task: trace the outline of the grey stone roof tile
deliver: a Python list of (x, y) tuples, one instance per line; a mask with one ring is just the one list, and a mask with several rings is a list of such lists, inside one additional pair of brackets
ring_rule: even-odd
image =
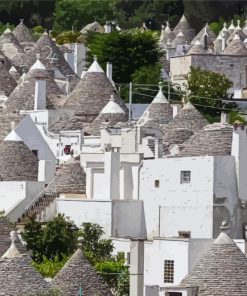
[(61, 296), (77, 296), (81, 286), (85, 295), (96, 296), (113, 296), (108, 286), (104, 283), (102, 278), (96, 271), (89, 263), (79, 248), (72, 256), (65, 265), (62, 269), (55, 277), (53, 280), (52, 285), (57, 288), (61, 290)]
[(21, 141), (0, 141), (0, 181), (38, 181), (38, 169), (39, 161), (36, 155)]
[(62, 91), (58, 86), (54, 80), (54, 73), (51, 69), (50, 71), (46, 70), (30, 70), (26, 75), (25, 73), (24, 79), (18, 85), (10, 95), (6, 103), (7, 111), (9, 112), (16, 113), (22, 110), (34, 110), (35, 83), (36, 79), (40, 76), (44, 77), (46, 81), (47, 103), (47, 109), (55, 109), (61, 107), (61, 102), (65, 102), (65, 97)]
[(23, 42), (27, 43), (28, 42), (34, 42), (34, 40), (32, 36), (31, 30), (25, 26), (26, 25), (22, 22), (25, 20), (21, 19), (19, 24), (17, 25), (13, 31), (13, 33), (18, 41), (21, 43)]
[(247, 280), (246, 276), (247, 270), (247, 258), (228, 235), (224, 233), (221, 233), (212, 246), (204, 254), (189, 274), (184, 278), (180, 284), (181, 287), (185, 287), (198, 286), (199, 288), (198, 296), (234, 296), (247, 295)]
[(8, 258), (4, 258), (0, 259), (0, 296), (14, 296), (18, 295), (20, 296), (35, 295), (42, 292), (47, 292), (51, 290), (50, 284), (44, 280), (40, 274), (31, 266), (29, 260), (24, 256), (22, 257)]
[(50, 194), (56, 192), (57, 194), (64, 193), (68, 193), (85, 194), (86, 192), (86, 175), (83, 169), (80, 164), (80, 161), (74, 161), (76, 162), (71, 162), (65, 163), (59, 166), (54, 180), (47, 186), (44, 192), (44, 194)]
[(5, 65), (0, 62), (0, 93), (2, 93), (6, 95), (7, 96), (9, 96), (12, 91), (14, 90), (17, 85), (16, 81), (14, 79), (9, 72)]
[(228, 124), (215, 123), (206, 126), (201, 130), (194, 134), (188, 141), (184, 143), (184, 149), (180, 152), (179, 156), (192, 156), (215, 155), (231, 155), (232, 140), (233, 128), (232, 126)]

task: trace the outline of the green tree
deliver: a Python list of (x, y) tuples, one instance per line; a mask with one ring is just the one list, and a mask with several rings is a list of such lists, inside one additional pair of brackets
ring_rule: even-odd
[(64, 215), (58, 214), (59, 215), (49, 221), (44, 229), (42, 239), (42, 243), (44, 247), (44, 255), (50, 259), (54, 259), (57, 255), (60, 261), (65, 256), (71, 255), (75, 250), (77, 246), (77, 236), (78, 238), (77, 229), (74, 223), (65, 219)]
[(96, 20), (100, 21), (102, 25), (108, 20), (112, 20), (114, 17), (115, 0), (89, 0), (85, 1), (77, 0), (56, 0), (56, 6), (54, 18), (54, 26), (55, 30), (61, 31), (66, 30), (71, 30), (73, 26), (76, 30), (81, 30), (83, 26)]
[(235, 108), (236, 104), (223, 101), (229, 99), (229, 96), (227, 92), (232, 86), (234, 84), (223, 74), (217, 73), (210, 71), (192, 67), (190, 72), (187, 78), (187, 99), (196, 105), (201, 112), (208, 116), (209, 121), (213, 121), (219, 118), (221, 112), (221, 108)]
[(131, 81), (131, 77), (140, 67), (157, 64), (160, 54), (157, 42), (157, 38), (150, 32), (141, 33), (139, 32), (134, 33), (126, 32), (119, 33), (115, 31), (109, 34), (101, 34), (93, 33), (89, 34), (87, 41), (87, 45), (89, 49), (87, 60), (89, 65), (93, 60), (94, 55), (97, 55), (99, 63), (104, 67), (109, 59), (113, 64), (113, 80), (117, 83), (127, 83)]
[(30, 218), (24, 228), (22, 235), (23, 240), (26, 242), (28, 250), (32, 250), (32, 257), (34, 261), (39, 263), (43, 261), (45, 257), (46, 258), (54, 260), (57, 256), (59, 260), (63, 260), (64, 256), (67, 256), (72, 254), (76, 248), (77, 242), (77, 229), (73, 223), (65, 219), (64, 215), (59, 214), (59, 215), (48, 222), (45, 227), (42, 227), (42, 224), (36, 221), (34, 216)]
[(38, 222), (35, 220), (35, 216), (31, 216), (28, 221), (24, 228), (24, 230), (21, 234), (23, 240), (25, 241), (27, 249), (32, 251), (32, 257), (34, 261), (38, 262), (42, 261), (43, 257), (43, 251), (44, 251), (42, 239), (43, 233), (42, 224)]
[(113, 245), (112, 241), (109, 239), (103, 239), (102, 237), (104, 234), (103, 227), (97, 224), (91, 223), (83, 223), (81, 228), (79, 232), (79, 236), (81, 237), (82, 243), (82, 247), (84, 255), (85, 255), (90, 262), (90, 263), (94, 265), (99, 262), (110, 260), (112, 259), (112, 255), (111, 254), (114, 248)]

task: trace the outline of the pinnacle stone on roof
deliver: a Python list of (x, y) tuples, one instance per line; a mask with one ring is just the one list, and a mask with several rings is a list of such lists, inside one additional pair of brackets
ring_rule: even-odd
[(22, 19), (20, 19), (20, 23), (17, 25), (13, 31), (13, 33), (17, 39), (20, 43), (27, 42), (34, 42), (31, 32), (24, 24), (24, 20)]
[(46, 67), (41, 63), (40, 59), (40, 55), (38, 54), (35, 56), (37, 57), (37, 61), (34, 63), (30, 69), (31, 70), (46, 70)]
[(22, 255), (19, 250), (17, 248), (15, 244), (15, 243), (17, 239), (17, 235), (16, 231), (12, 231), (10, 232), (11, 244), (9, 248), (2, 256), (2, 258), (10, 258), (23, 257), (23, 253)]
[(120, 123), (124, 123), (128, 121), (128, 113), (125, 112), (118, 102), (118, 101), (115, 100), (113, 96), (112, 95), (110, 100), (93, 122), (88, 125), (84, 130), (89, 134), (94, 135), (98, 135), (100, 134), (100, 130), (103, 126), (104, 128), (108, 127), (113, 127), (117, 124)]
[(82, 288), (84, 294), (92, 296), (96, 295), (105, 296), (112, 296), (110, 289), (104, 282), (100, 275), (96, 271), (90, 264), (83, 254), (79, 248), (66, 263), (65, 265), (58, 273), (54, 278), (52, 282), (52, 286), (60, 290), (62, 296), (74, 296), (78, 295), (78, 291)]
[(38, 181), (38, 171), (39, 161), (36, 155), (21, 141), (0, 141), (0, 179), (3, 181)]
[(114, 113), (119, 114), (123, 114), (125, 113), (123, 109), (122, 110), (121, 106), (116, 103), (114, 99), (113, 95), (111, 95), (111, 99), (110, 100), (107, 104), (101, 111), (100, 113), (103, 114), (110, 114)]
[(103, 69), (102, 69), (97, 60), (97, 56), (94, 56), (94, 61), (91, 65), (87, 71), (87, 72), (91, 73), (94, 72), (98, 73), (96, 72), (104, 73)]
[(199, 287), (198, 296), (234, 296), (247, 295), (247, 282), (246, 278), (247, 266), (247, 258), (238, 247), (227, 233), (227, 229), (225, 225), (226, 230), (223, 230), (212, 245), (202, 256), (196, 264), (193, 269), (182, 281), (179, 286), (182, 287)]
[[(0, 257), (2, 257), (4, 253), (8, 250), (11, 245), (10, 233), (15, 230), (15, 226), (9, 222), (7, 218), (5, 217), (0, 217)], [(25, 248), (21, 242), (19, 238), (17, 238), (15, 242), (15, 246), (16, 246), (19, 252), (23, 254), (26, 253), (26, 249)]]
[(229, 32), (230, 31), (232, 30), (233, 32), (236, 28), (233, 23), (233, 20), (231, 20), (231, 23), (229, 27), (228, 28)]

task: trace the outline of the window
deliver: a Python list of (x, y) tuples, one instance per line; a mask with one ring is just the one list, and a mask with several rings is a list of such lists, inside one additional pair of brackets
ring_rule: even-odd
[(191, 171), (181, 171), (180, 180), (180, 182), (181, 184), (186, 183), (190, 183), (191, 179)]
[(173, 283), (174, 281), (174, 260), (165, 260), (164, 263), (164, 283)]
[(36, 156), (38, 156), (38, 150), (32, 150), (33, 154)]
[(182, 293), (180, 292), (168, 292), (168, 296), (182, 296)]
[(127, 265), (130, 265), (130, 252), (127, 252)]
[(155, 188), (159, 188), (160, 186), (160, 181), (159, 180), (155, 180)]

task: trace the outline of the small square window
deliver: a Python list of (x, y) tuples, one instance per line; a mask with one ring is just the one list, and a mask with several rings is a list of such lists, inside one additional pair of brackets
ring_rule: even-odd
[(173, 283), (174, 281), (174, 260), (164, 260), (164, 283)]
[(159, 180), (155, 180), (155, 188), (159, 188), (160, 186), (160, 181)]
[(180, 178), (180, 182), (181, 184), (186, 183), (190, 183), (191, 181), (191, 171), (181, 171)]

